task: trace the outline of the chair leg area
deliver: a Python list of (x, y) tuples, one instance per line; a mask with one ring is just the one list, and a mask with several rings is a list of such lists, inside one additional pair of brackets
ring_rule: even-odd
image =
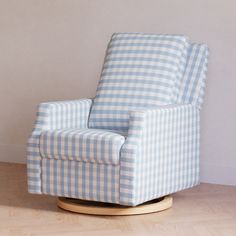
[(67, 198), (63, 197), (59, 197), (57, 201), (57, 204), (59, 208), (72, 212), (84, 214), (99, 215), (119, 216), (130, 215), (137, 215), (150, 213), (159, 212), (168, 209), (172, 206), (173, 202), (173, 200), (171, 196), (166, 196), (161, 198), (153, 200), (150, 201), (134, 207), (117, 205), (117, 204), (104, 203), (100, 202), (88, 201), (77, 199)]

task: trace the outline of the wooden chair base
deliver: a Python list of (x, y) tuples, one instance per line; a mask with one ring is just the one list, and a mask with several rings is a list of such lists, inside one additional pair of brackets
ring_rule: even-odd
[(100, 202), (87, 201), (78, 199), (76, 199), (61, 197), (58, 198), (57, 203), (58, 207), (68, 211), (85, 214), (98, 215), (122, 216), (125, 215), (135, 215), (144, 214), (162, 211), (167, 209), (171, 207), (173, 202), (173, 201), (171, 196), (166, 196), (161, 198), (150, 201), (134, 207), (117, 205), (117, 204), (104, 203)]

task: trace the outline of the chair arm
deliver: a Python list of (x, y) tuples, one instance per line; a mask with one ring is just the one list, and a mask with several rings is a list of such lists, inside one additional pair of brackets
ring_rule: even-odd
[(38, 108), (37, 117), (35, 125), (34, 130), (47, 129), (52, 129), (75, 128), (87, 128), (88, 119), (92, 102), (92, 99), (81, 99), (79, 100), (73, 100), (65, 101), (51, 102), (43, 103), (39, 104)]
[[(180, 175), (187, 175), (194, 169), (192, 176), (193, 184), (198, 181), (199, 136), (199, 109), (193, 105), (189, 104), (182, 105), (169, 105), (154, 109), (147, 109), (132, 111), (130, 113), (128, 135), (126, 141), (122, 147), (120, 163), (121, 169), (120, 186), (121, 184), (121, 202), (126, 202), (132, 200), (134, 205), (146, 199), (145, 191), (149, 191), (149, 193), (155, 195), (152, 191), (152, 185), (162, 180), (167, 182), (172, 178), (168, 175), (176, 175), (173, 186), (178, 187), (178, 180), (181, 179)], [(159, 194), (169, 194), (165, 190), (165, 182), (158, 183), (164, 188), (160, 190)], [(182, 185), (187, 184), (184, 178)], [(172, 186), (168, 189), (171, 190)], [(173, 162), (175, 166), (173, 168)], [(150, 188), (148, 190), (144, 188)]]
[(88, 119), (92, 102), (92, 99), (82, 99), (78, 100), (63, 101), (43, 103), (39, 104), (38, 108), (37, 117), (32, 134), (31, 135), (28, 140), (27, 147), (27, 159), (28, 181), (28, 191), (31, 193), (41, 193), (41, 156), (39, 150), (39, 139), (40, 135), (43, 130), (53, 129), (74, 128), (87, 128)]
[[(195, 106), (191, 104), (181, 104), (177, 105), (171, 105), (161, 106), (157, 108), (153, 109), (141, 109), (130, 111), (129, 118), (129, 125), (127, 139), (127, 143), (131, 139), (132, 143), (150, 139), (150, 138), (160, 140), (157, 139), (162, 132), (168, 132), (168, 133), (172, 132), (170, 126), (178, 124), (177, 129), (180, 128), (181, 123), (183, 126), (183, 128), (187, 128), (184, 122), (192, 121), (198, 118), (199, 113), (199, 109)], [(153, 134), (150, 137), (149, 134)]]

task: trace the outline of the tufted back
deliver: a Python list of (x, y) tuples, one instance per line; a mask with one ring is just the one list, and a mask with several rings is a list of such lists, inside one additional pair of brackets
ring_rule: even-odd
[(186, 69), (186, 64), (193, 67), (194, 56), (189, 55), (195, 51), (204, 51), (191, 46), (188, 40), (185, 36), (177, 35), (164, 35), (137, 33), (115, 33), (112, 37), (107, 49), (103, 67), (101, 77), (90, 115), (89, 122), (89, 127), (122, 131), (127, 131), (129, 119), (129, 111), (141, 108), (151, 107), (153, 108), (165, 105), (187, 102), (188, 98), (192, 97), (190, 90), (194, 86), (187, 86), (190, 77), (192, 76), (190, 71)]

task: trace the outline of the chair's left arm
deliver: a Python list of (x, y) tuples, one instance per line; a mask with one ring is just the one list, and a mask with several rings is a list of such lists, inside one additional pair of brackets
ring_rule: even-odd
[(130, 205), (136, 205), (154, 198), (159, 197), (196, 185), (199, 179), (199, 109), (191, 104), (175, 105), (165, 106), (155, 109), (139, 110), (130, 112), (129, 121), (129, 126), (128, 135), (125, 143), (122, 148), (120, 163), (120, 200), (121, 204)]
[(40, 135), (43, 130), (53, 129), (76, 128), (87, 128), (88, 124), (88, 119), (92, 103), (92, 99), (82, 99), (78, 100), (74, 100), (53, 102), (41, 103), (38, 107), (37, 116), (33, 131), (28, 140), (27, 147), (27, 164), (28, 186), (28, 192), (41, 194), (41, 158), (39, 150), (39, 139)]

